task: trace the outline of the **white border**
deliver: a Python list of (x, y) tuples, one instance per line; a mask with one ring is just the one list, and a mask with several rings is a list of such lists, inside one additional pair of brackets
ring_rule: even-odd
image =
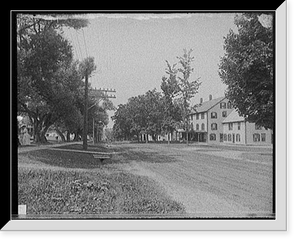
[(256, 220), (252, 219), (248, 220), (203, 220), (118, 220), (10, 220), (1, 230), (287, 230), (287, 138), (287, 125), (286, 121), (287, 115), (287, 101), (286, 97), (287, 91), (287, 59), (286, 55), (287, 47), (287, 0), (276, 10), (276, 73), (276, 194), (275, 198), (276, 204), (276, 220)]

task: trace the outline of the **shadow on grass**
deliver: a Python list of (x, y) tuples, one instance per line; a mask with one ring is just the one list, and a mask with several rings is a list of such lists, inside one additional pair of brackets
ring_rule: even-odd
[[(92, 153), (85, 153), (81, 152), (52, 150), (45, 149), (41, 150), (37, 150), (24, 153), (20, 154), (26, 156), (30, 159), (36, 160), (48, 165), (67, 168), (92, 169), (101, 167), (103, 165), (121, 164), (125, 164), (129, 163), (133, 161), (138, 161), (152, 163), (171, 163), (176, 161), (177, 159), (172, 156), (164, 155), (158, 152), (149, 152), (141, 150), (139, 152), (136, 148), (126, 147), (120, 147), (108, 148), (96, 146), (92, 147), (89, 146), (88, 151), (108, 152), (114, 153), (110, 159), (106, 159), (102, 161), (94, 158)], [(74, 149), (82, 150), (82, 145), (71, 145), (69, 146), (65, 146), (60, 148), (75, 150)]]

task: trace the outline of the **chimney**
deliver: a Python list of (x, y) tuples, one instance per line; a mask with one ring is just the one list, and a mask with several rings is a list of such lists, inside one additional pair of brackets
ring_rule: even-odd
[(200, 106), (203, 102), (203, 98), (200, 98)]
[(209, 100), (212, 100), (212, 95), (210, 93), (209, 98)]

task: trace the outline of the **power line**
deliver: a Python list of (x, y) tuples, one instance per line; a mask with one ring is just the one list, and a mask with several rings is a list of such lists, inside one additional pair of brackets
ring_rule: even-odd
[[(73, 44), (74, 48), (74, 50), (77, 58), (78, 57), (79, 59), (79, 57), (78, 53), (76, 49), (76, 45)], [(74, 42), (74, 37), (73, 39), (72, 31), (70, 31), (70, 35), (71, 35), (72, 42)]]
[(83, 58), (83, 56), (81, 50), (80, 44), (77, 33), (77, 29), (76, 32), (76, 37), (79, 49), (81, 61)]
[(83, 28), (82, 29), (82, 30), (84, 42), (86, 54), (86, 57), (88, 57), (87, 45), (86, 44), (85, 36)]

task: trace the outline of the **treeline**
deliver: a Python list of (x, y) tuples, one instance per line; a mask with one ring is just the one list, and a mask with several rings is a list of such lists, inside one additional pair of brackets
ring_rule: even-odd
[(114, 123), (113, 132), (116, 139), (130, 140), (135, 138), (139, 140), (141, 134), (151, 135), (154, 141), (156, 140), (158, 135), (165, 133), (171, 133), (179, 127), (188, 130), (189, 128), (189, 124), (190, 100), (197, 92), (201, 83), (199, 81), (200, 77), (192, 81), (190, 80), (192, 72), (193, 72), (192, 63), (194, 59), (191, 55), (192, 50), (188, 51), (184, 49), (184, 53), (182, 57), (177, 57), (178, 62), (172, 65), (166, 60), (167, 67), (165, 68), (166, 76), (162, 77), (161, 87), (162, 92), (160, 92), (155, 89), (147, 91), (145, 94), (129, 98), (127, 103), (119, 105), (113, 117)]

